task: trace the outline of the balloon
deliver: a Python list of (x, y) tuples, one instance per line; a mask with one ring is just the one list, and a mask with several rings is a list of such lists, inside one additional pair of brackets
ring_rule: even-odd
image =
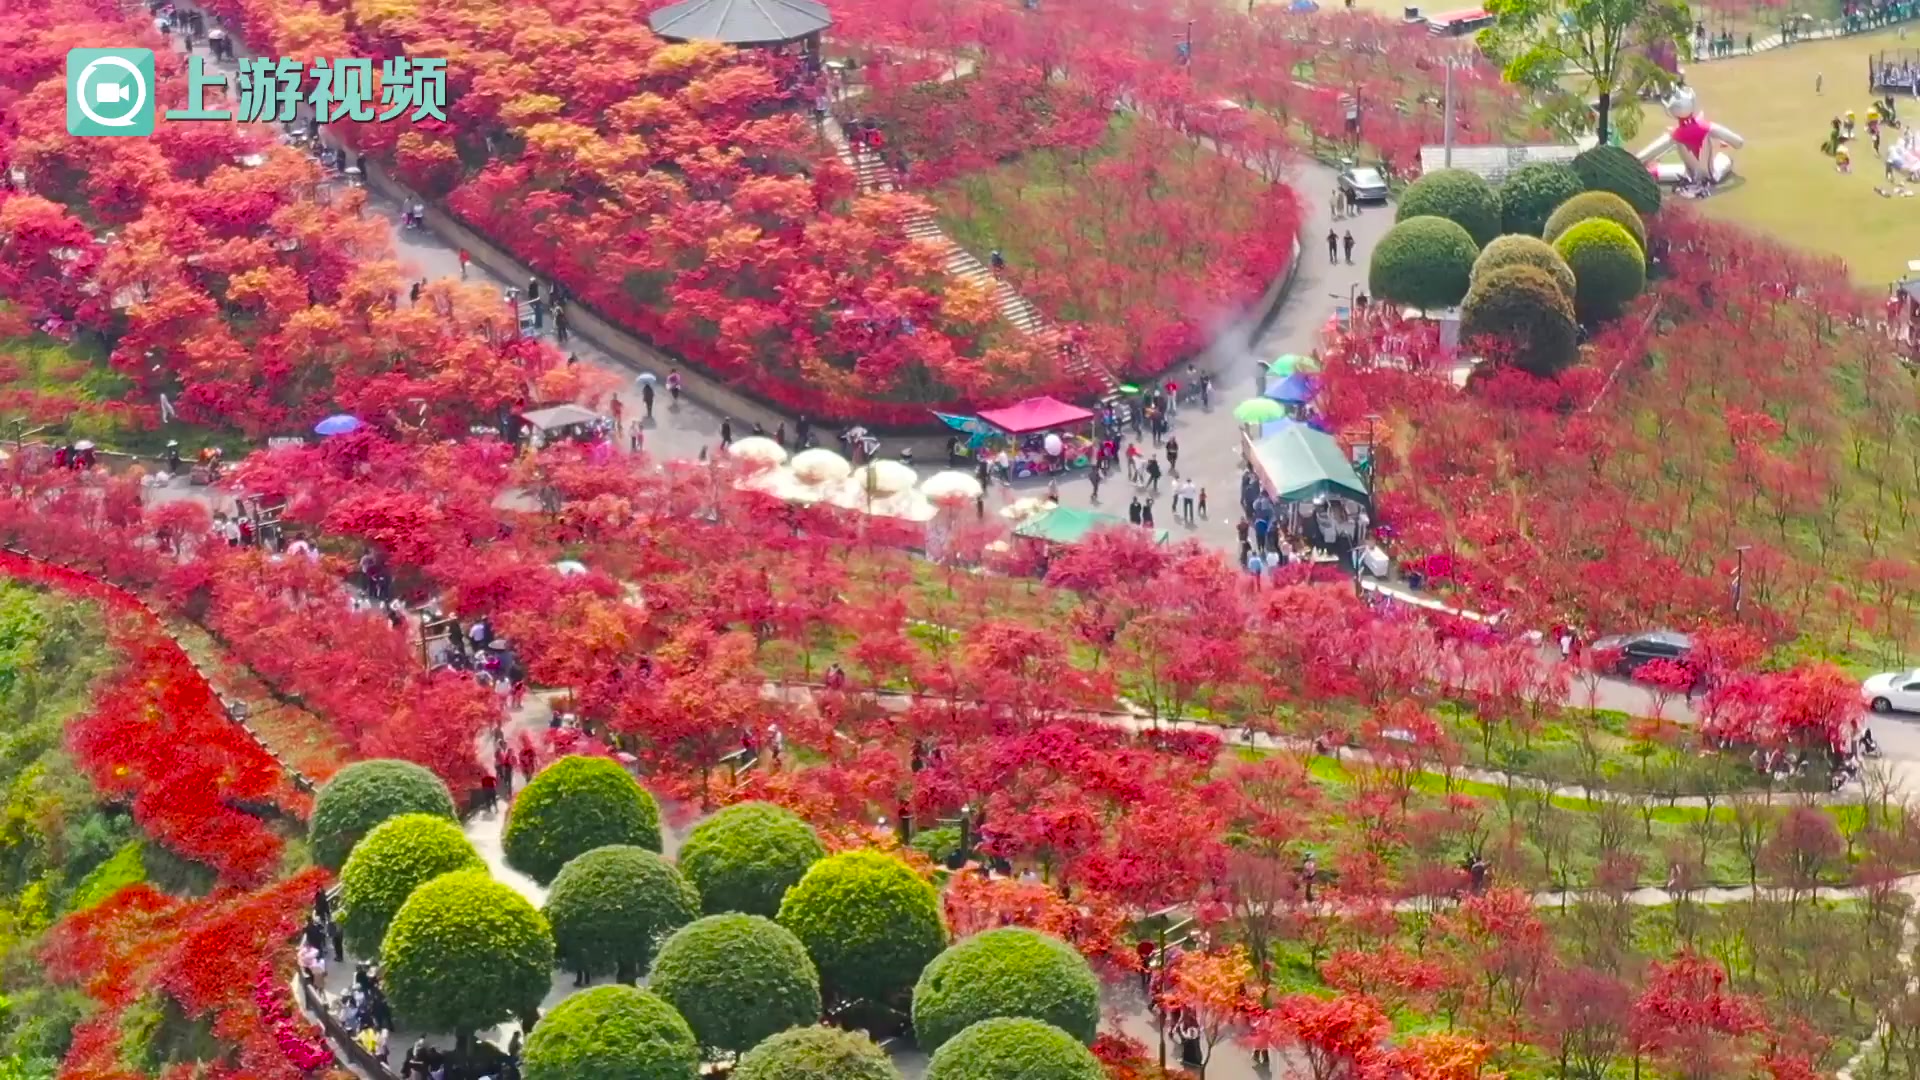
[(1047, 455), (1057, 456), (1061, 454), (1063, 449), (1063, 442), (1057, 434), (1050, 434), (1045, 437), (1043, 445)]

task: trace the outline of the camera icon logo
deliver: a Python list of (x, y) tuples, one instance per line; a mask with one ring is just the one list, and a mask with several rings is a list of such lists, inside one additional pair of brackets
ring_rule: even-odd
[(98, 49), (79, 48), (69, 51), (66, 65), (68, 133), (78, 136), (149, 136), (155, 128), (155, 54), (146, 48)]

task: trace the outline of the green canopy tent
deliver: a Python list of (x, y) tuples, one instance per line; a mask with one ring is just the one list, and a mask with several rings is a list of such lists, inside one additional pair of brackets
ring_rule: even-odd
[[(1063, 506), (1056, 507), (1027, 521), (1014, 530), (1015, 535), (1048, 543), (1068, 545), (1079, 543), (1096, 530), (1115, 527), (1132, 527), (1126, 519), (1114, 515)], [(1156, 543), (1165, 543), (1170, 535), (1167, 530), (1157, 530), (1154, 537)]]
[(1368, 489), (1337, 441), (1330, 435), (1303, 423), (1292, 423), (1256, 441), (1243, 433), (1243, 447), (1256, 475), (1270, 496), (1284, 502), (1306, 502), (1321, 496), (1337, 496), (1371, 504)]

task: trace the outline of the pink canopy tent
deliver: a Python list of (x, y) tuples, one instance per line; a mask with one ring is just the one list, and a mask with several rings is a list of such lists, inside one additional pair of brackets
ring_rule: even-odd
[(1095, 417), (1091, 411), (1065, 403), (1051, 397), (1035, 397), (1004, 408), (980, 411), (978, 418), (998, 429), (1016, 435), (1045, 431), (1089, 422)]

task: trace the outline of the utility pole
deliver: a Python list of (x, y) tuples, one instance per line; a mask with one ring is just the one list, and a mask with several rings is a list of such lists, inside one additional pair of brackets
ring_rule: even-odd
[(1443, 124), (1443, 167), (1451, 168), (1455, 129), (1454, 114), (1454, 64), (1452, 56), (1445, 59)]

